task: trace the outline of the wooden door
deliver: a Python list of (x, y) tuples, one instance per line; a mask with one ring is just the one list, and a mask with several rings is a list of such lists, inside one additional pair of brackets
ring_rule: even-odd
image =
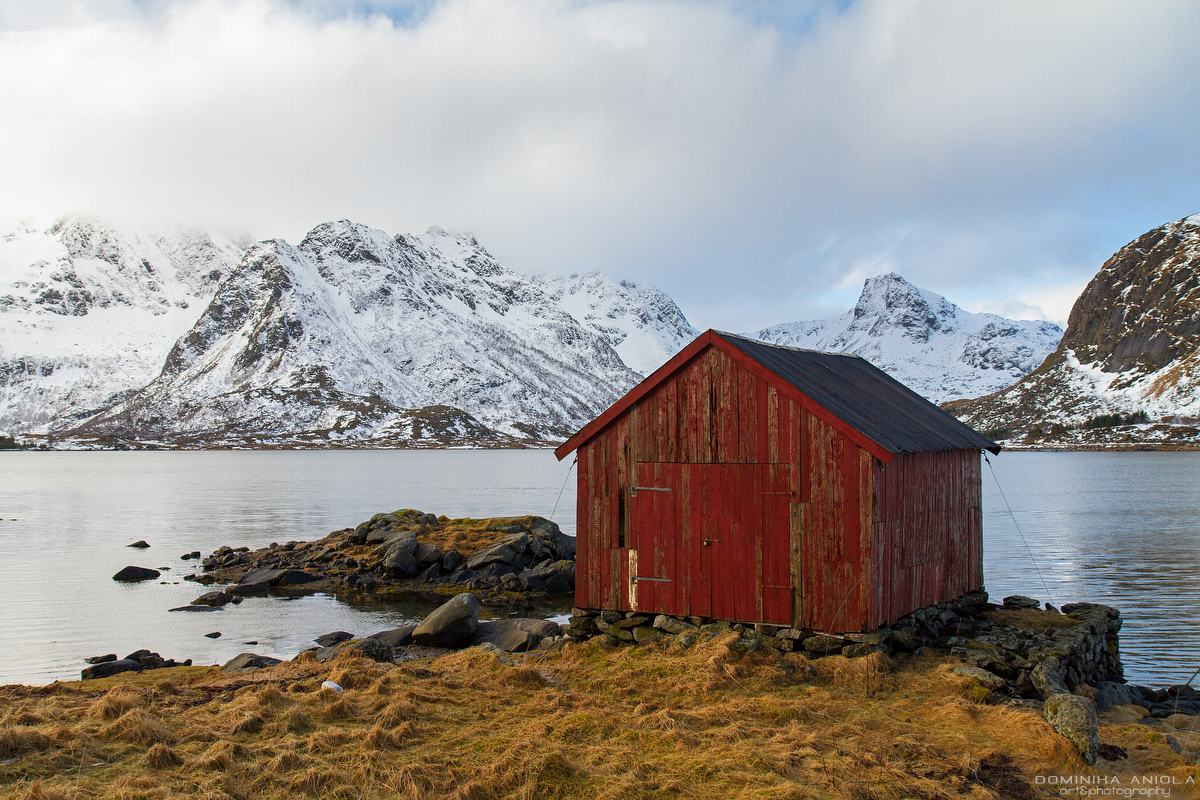
[(637, 482), (630, 490), (635, 558), (631, 561), (630, 588), (631, 606), (635, 609), (678, 616), (682, 615), (680, 566), (682, 533), (679, 515), (682, 491), (680, 463), (642, 463), (638, 465)]
[(792, 499), (790, 466), (779, 464), (690, 464), (642, 463), (638, 465), (636, 486), (631, 491), (634, 555), (630, 597), (639, 610), (683, 616), (692, 615), (747, 622), (791, 624), (790, 511)]

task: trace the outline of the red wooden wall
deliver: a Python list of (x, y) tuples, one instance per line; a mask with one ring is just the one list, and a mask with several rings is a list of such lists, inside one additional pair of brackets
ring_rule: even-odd
[[(978, 514), (978, 453), (970, 450), (896, 457), (886, 466), (856, 443), (862, 438), (786, 386), (777, 387), (764, 370), (747, 368), (716, 347), (708, 346), (578, 447), (577, 606), (594, 609), (638, 610), (748, 622), (767, 622), (826, 630), (870, 630), (922, 605), (953, 597), (981, 584)], [(957, 519), (974, 520), (965, 535)]]
[(871, 622), (874, 626), (889, 624), (910, 611), (983, 588), (980, 453), (969, 449), (897, 455), (886, 467), (876, 462), (874, 469), (875, 509), (872, 519), (872, 571), (887, 578), (873, 585)]

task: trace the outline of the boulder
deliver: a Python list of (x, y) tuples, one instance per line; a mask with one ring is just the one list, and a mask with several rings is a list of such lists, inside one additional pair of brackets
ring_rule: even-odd
[(869, 655), (878, 652), (888, 652), (885, 648), (879, 645), (864, 643), (854, 643), (844, 646), (841, 650), (841, 655), (850, 658), (857, 658)]
[(980, 685), (989, 690), (1001, 690), (1006, 684), (1005, 680), (987, 670), (973, 666), (961, 666), (954, 669), (953, 673), (960, 676), (970, 678)]
[(144, 540), (139, 540), (135, 542), (128, 545), (126, 547), (141, 549), (149, 548), (151, 546)]
[(415, 579), (419, 583), (430, 583), (436, 581), (441, 575), (441, 566), (439, 561), (434, 561), (427, 566), (419, 573)]
[(564, 594), (574, 591), (574, 587), (570, 579), (561, 573), (556, 572), (552, 574), (545, 579), (546, 592), (556, 594)]
[(353, 634), (343, 631), (336, 631), (319, 636), (313, 640), (322, 647), (329, 647), (354, 638)]
[(412, 636), (415, 643), (430, 646), (456, 649), (469, 646), (479, 626), (478, 612), (479, 608), (478, 601), (472, 593), (466, 592), (454, 597), (433, 612), (413, 630)]
[(1098, 727), (1096, 708), (1092, 700), (1087, 698), (1069, 694), (1054, 694), (1044, 701), (1042, 715), (1054, 730), (1069, 740), (1077, 749), (1085, 763), (1091, 765), (1096, 763), (1099, 748)]
[(394, 649), (400, 647), (410, 644), (412, 641), (412, 634), (417, 626), (416, 624), (410, 624), (389, 630), (381, 631), (366, 637), (368, 639), (378, 640), (383, 642)]
[(1071, 694), (1061, 674), (1059, 665), (1055, 659), (1048, 659), (1035, 666), (1030, 675), (1031, 682), (1043, 700), (1047, 700), (1052, 696), (1060, 694)]
[(85, 663), (92, 664), (92, 665), (97, 664), (111, 662), (118, 660), (115, 653), (112, 653), (104, 655), (96, 656), (85, 658)]
[(1128, 705), (1142, 706), (1144, 702), (1140, 692), (1128, 686), (1109, 681), (1102, 681), (1096, 687), (1098, 691), (1094, 700), (1097, 706), (1097, 711), (1102, 713), (1113, 707)]
[(318, 576), (313, 575), (300, 570), (291, 569), (289, 570), (283, 570), (273, 583), (276, 586), (291, 586), (302, 585), (320, 580)]
[(640, 644), (650, 642), (659, 639), (663, 636), (663, 632), (650, 624), (645, 624), (629, 629), (632, 632), (634, 641)]
[(448, 573), (455, 571), (463, 561), (463, 558), (457, 549), (452, 549), (443, 556), (442, 563), (443, 570)]
[(221, 672), (233, 672), (254, 670), (275, 665), (282, 662), (278, 659), (253, 653), (241, 653), (224, 664), (221, 668)]
[(111, 577), (114, 581), (125, 582), (139, 582), (157, 578), (162, 574), (157, 570), (148, 568), (133, 566), (127, 566)]
[(106, 677), (128, 671), (140, 671), (145, 668), (138, 660), (127, 658), (99, 663), (81, 670), (81, 679), (86, 680)]
[(523, 618), (510, 618), (480, 622), (472, 642), (473, 646), (488, 642), (507, 652), (523, 652), (534, 649), (546, 638), (561, 634), (558, 624), (547, 620)]
[(393, 651), (391, 646), (379, 639), (366, 638), (341, 643), (331, 646), (322, 647), (314, 651), (314, 658), (322, 663), (327, 662), (344, 653), (348, 653), (385, 663), (391, 663), (393, 659)]
[(547, 592), (548, 588), (547, 584), (537, 576), (529, 573), (523, 573), (520, 577), (520, 589), (527, 592), (532, 591)]
[(395, 536), (379, 546), (376, 550), (381, 556), (380, 563), (387, 572), (394, 577), (407, 578), (415, 576), (419, 571), (419, 564), (414, 554), (417, 547), (417, 536), (415, 531), (400, 531)]
[(226, 605), (233, 599), (230, 595), (223, 591), (214, 591), (203, 594), (192, 601), (193, 605), (220, 607)]
[(436, 561), (440, 561), (443, 555), (440, 549), (435, 546), (427, 544), (418, 544), (413, 554), (419, 565), (426, 566), (432, 564)]
[(279, 569), (256, 569), (250, 571), (239, 580), (239, 584), (248, 585), (259, 584), (268, 585), (274, 585), (278, 578), (284, 574), (285, 570)]
[(514, 565), (518, 562), (518, 553), (504, 541), (475, 552), (467, 561), (467, 567), (478, 572), (489, 565), (500, 563)]
[(802, 645), (804, 650), (824, 653), (835, 654), (840, 653), (843, 647), (849, 644), (843, 637), (824, 634), (819, 634), (807, 638), (803, 640)]
[(1018, 595), (1013, 595), (1003, 598), (1003, 607), (1008, 610), (1029, 610), (1038, 609), (1041, 605), (1040, 601), (1026, 596)]
[(678, 619), (672, 616), (662, 615), (657, 615), (653, 622), (653, 627), (657, 628), (671, 634), (677, 634), (699, 630), (696, 626)]

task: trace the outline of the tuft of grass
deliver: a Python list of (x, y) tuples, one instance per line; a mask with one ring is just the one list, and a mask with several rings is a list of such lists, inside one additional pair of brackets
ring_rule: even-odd
[(100, 729), (99, 734), (102, 739), (114, 739), (138, 745), (173, 744), (177, 739), (176, 734), (162, 721), (143, 709), (133, 708), (120, 715), (116, 720)]
[(165, 769), (182, 765), (183, 760), (173, 749), (162, 743), (156, 743), (149, 748), (145, 755), (145, 762), (148, 767), (155, 769)]
[(142, 706), (145, 702), (140, 694), (126, 687), (117, 687), (106, 692), (98, 703), (94, 704), (89, 710), (89, 717), (100, 720), (114, 720), (121, 716), (131, 709)]

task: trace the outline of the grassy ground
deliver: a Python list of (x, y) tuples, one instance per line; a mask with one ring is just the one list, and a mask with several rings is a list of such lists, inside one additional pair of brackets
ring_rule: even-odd
[[(358, 659), (319, 664), (308, 658), (252, 673), (224, 675), (210, 668), (162, 670), (79, 684), (0, 688), (0, 797), (39, 798), (340, 798), (657, 798), (1027, 798), (1059, 796), (1059, 787), (1044, 783), (1047, 775), (1198, 775), (1168, 747), (1165, 736), (1130, 719), (1102, 731), (1102, 741), (1127, 748), (1131, 758), (1089, 769), (1036, 714), (971, 701), (968, 682), (949, 673), (953, 663), (930, 655), (898, 664), (879, 655), (858, 659), (742, 654), (729, 650), (736, 636), (706, 638), (685, 652), (669, 643), (613, 650), (590, 642), (518, 658), (511, 666), (476, 648), (437, 659), (391, 666)], [(341, 694), (320, 687), (327, 677), (346, 688)]]

